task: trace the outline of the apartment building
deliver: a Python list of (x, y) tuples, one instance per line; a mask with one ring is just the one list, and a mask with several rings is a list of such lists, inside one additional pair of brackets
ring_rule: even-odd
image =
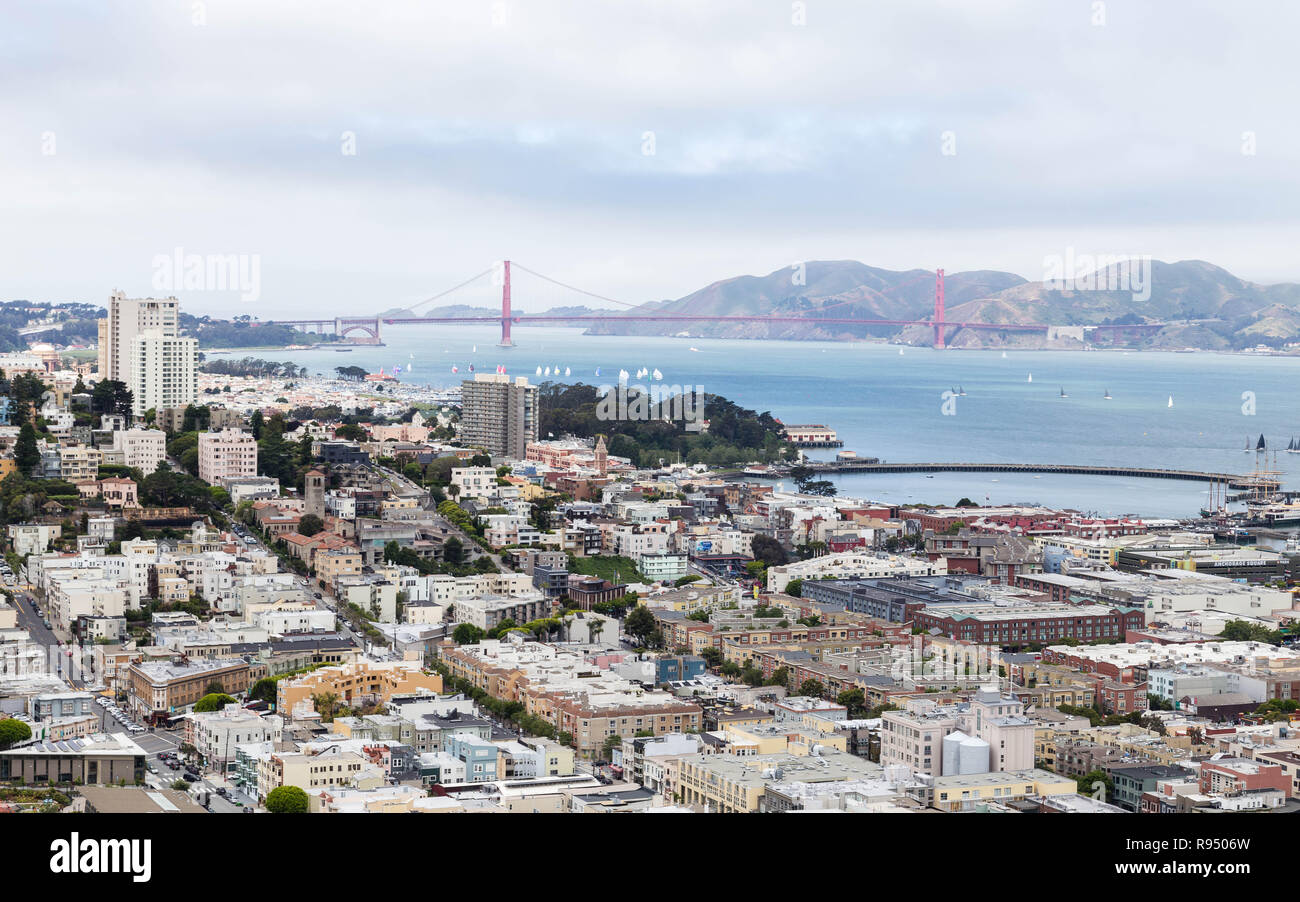
[(282, 680), (278, 683), (276, 710), (289, 712), (301, 701), (310, 700), (313, 695), (332, 693), (344, 704), (352, 705), (364, 698), (384, 702), (394, 695), (410, 694), (422, 689), (434, 693), (442, 693), (443, 685), (441, 675), (425, 673), (417, 662), (375, 662), (362, 660), (352, 664), (321, 668), (294, 680)]
[(512, 377), (502, 374), (477, 374), (474, 379), (462, 381), (462, 409), (460, 439), (468, 447), (484, 449), (491, 455), (524, 460), (528, 443), (538, 439), (538, 388), (529, 384), (527, 377)]
[(218, 432), (200, 433), (198, 441), (199, 467), (199, 477), (211, 485), (218, 485), (222, 479), (253, 477), (257, 475), (257, 442), (251, 434), (235, 428), (225, 428)]
[(105, 455), (103, 462), (140, 469), (146, 475), (153, 473), (166, 456), (165, 442), (167, 437), (162, 430), (154, 429), (133, 428), (128, 430), (117, 430), (112, 433), (112, 443)]

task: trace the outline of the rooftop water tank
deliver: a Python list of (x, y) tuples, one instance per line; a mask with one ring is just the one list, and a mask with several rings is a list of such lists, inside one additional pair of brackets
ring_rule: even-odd
[(989, 772), (990, 746), (986, 741), (973, 737), (966, 737), (959, 743), (959, 753), (958, 774), (980, 774)]
[(960, 755), (960, 746), (963, 741), (969, 738), (966, 734), (960, 731), (955, 731), (944, 737), (942, 744), (941, 774), (946, 776), (959, 773)]

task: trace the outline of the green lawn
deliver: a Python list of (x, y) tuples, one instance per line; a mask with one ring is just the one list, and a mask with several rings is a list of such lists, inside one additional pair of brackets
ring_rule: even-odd
[[(598, 577), (615, 582), (644, 581), (644, 577), (640, 574), (632, 560), (621, 556), (601, 556), (579, 557), (570, 555), (570, 572)], [(615, 576), (616, 570), (618, 575), (617, 580)]]

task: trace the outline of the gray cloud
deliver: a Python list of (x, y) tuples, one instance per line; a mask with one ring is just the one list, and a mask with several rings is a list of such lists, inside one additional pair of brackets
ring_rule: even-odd
[[(1107, 0), (1105, 27), (1091, 24), (1092, 4), (1083, 0), (982, 2), (807, 0), (807, 26), (792, 26), (790, 2), (662, 0), (603, 5), (560, 2), (367, 3), (207, 0), (205, 26), (195, 27), (189, 1), (107, 5), (89, 2), (13, 8), (0, 39), (0, 166), (7, 215), (0, 222), (0, 255), (9, 297), (102, 301), (112, 287), (147, 294), (152, 257), (180, 245), (195, 253), (258, 253), (262, 259), (262, 316), (394, 306), (427, 297), (506, 255), (569, 282), (633, 302), (679, 296), (717, 278), (774, 269), (796, 259), (852, 257), (884, 267), (1004, 268), (1037, 278), (1042, 257), (1065, 248), (1212, 259), (1248, 279), (1300, 279), (1293, 255), (1300, 127), (1289, 113), (1296, 66), (1289, 42), (1300, 13), (1280, 5)], [(181, 294), (189, 310), (245, 312), (230, 294)], [(581, 300), (538, 286), (516, 299), (523, 309)], [(356, 133), (357, 156), (340, 153), (343, 132)], [(1241, 154), (1244, 132), (1254, 132), (1258, 154)], [(940, 153), (943, 133), (955, 135), (956, 156)], [(654, 132), (655, 155), (642, 154), (645, 132)], [(53, 132), (57, 153), (42, 155), (45, 134)], [(494, 8), (508, 10), (505, 25), (493, 25)]]

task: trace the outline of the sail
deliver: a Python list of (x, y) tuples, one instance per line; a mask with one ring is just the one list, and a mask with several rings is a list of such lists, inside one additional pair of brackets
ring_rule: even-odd
[(1256, 450), (1261, 451), (1266, 449), (1266, 445), (1265, 438), (1261, 432), (1258, 440), (1256, 444)]

